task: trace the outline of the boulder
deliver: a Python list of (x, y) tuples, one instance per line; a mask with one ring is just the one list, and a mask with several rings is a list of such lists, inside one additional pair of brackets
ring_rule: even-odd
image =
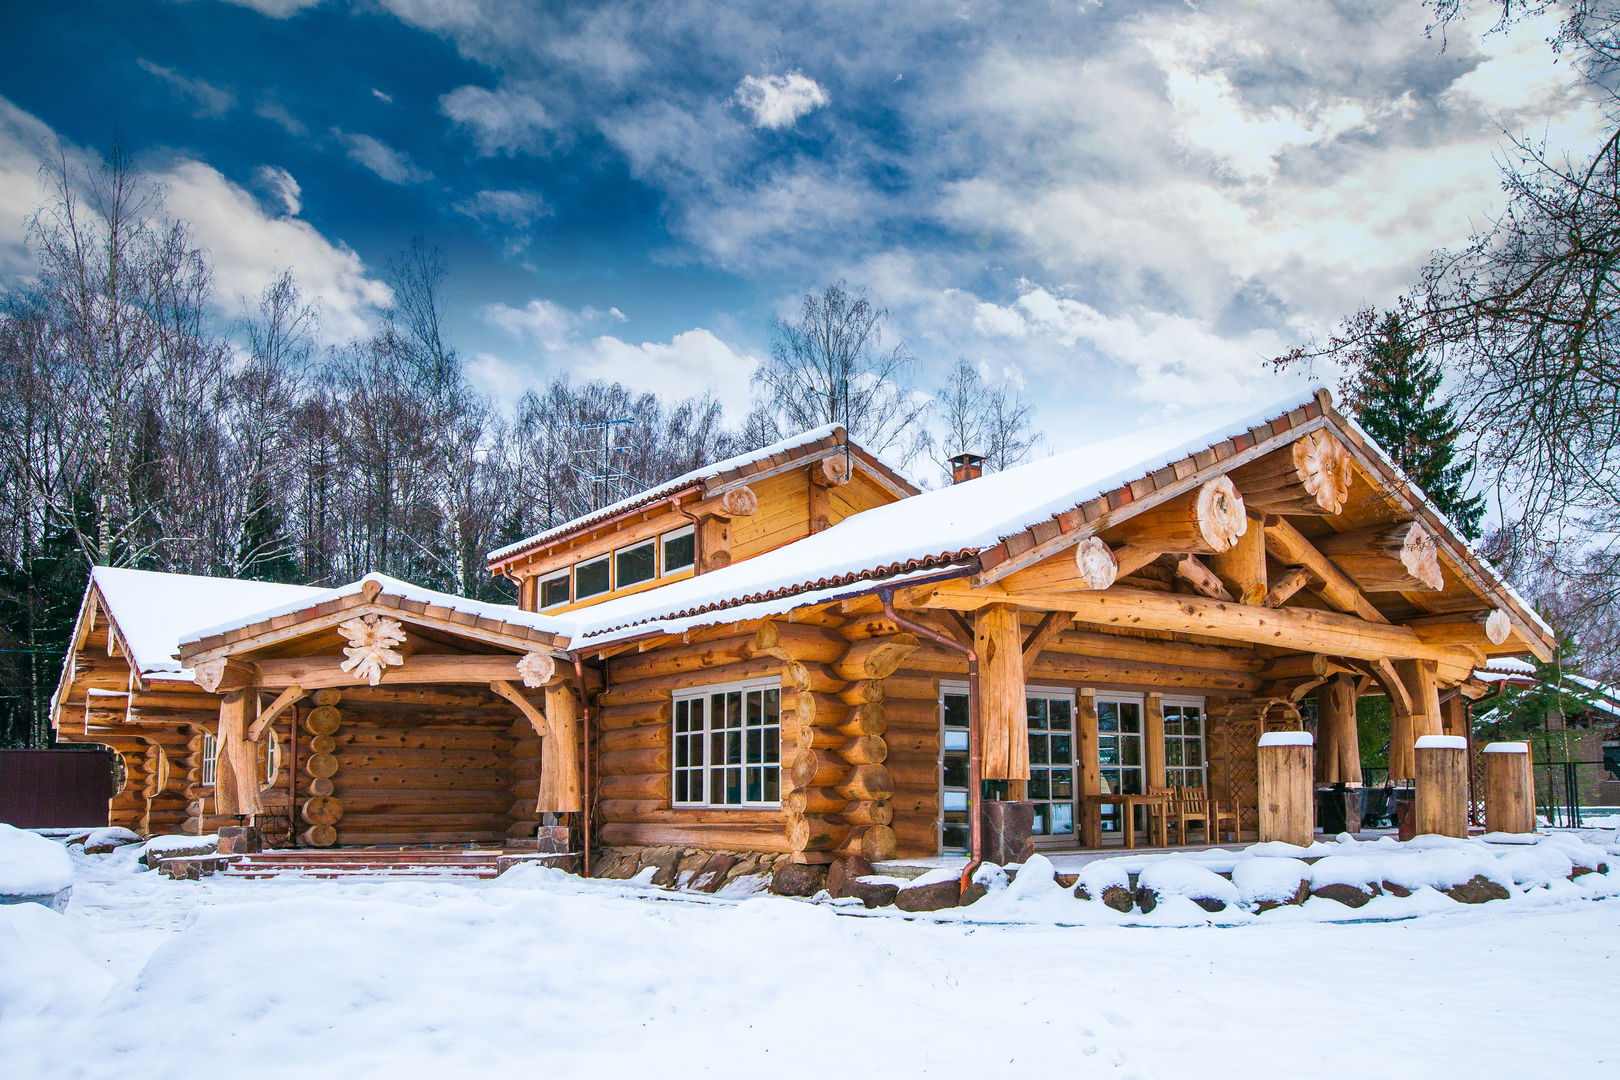
[(974, 880), (965, 888), (961, 890), (957, 906), (968, 906), (978, 901), (988, 894), (990, 888), (984, 881)]
[(959, 878), (953, 876), (946, 879), (900, 889), (895, 899), (895, 906), (901, 910), (911, 912), (930, 912), (959, 906), (962, 899), (962, 891)]
[(92, 830), (82, 842), (84, 854), (105, 854), (127, 845), (140, 842), (139, 835), (128, 829), (115, 827)]
[(1382, 892), (1400, 898), (1405, 898), (1412, 895), (1412, 890), (1401, 884), (1386, 880), (1381, 883)]
[(859, 856), (849, 856), (837, 860), (831, 864), (828, 870), (825, 887), (834, 898), (850, 895), (844, 891), (848, 883), (860, 878), (872, 875), (875, 871), (869, 860)]
[(1468, 904), (1477, 904), (1497, 900), (1509, 899), (1511, 894), (1504, 886), (1482, 875), (1476, 875), (1468, 880), (1444, 890), (1447, 895), (1458, 902)]
[(1284, 906), (1303, 904), (1311, 895), (1310, 883), (1301, 879), (1293, 895), (1285, 899), (1268, 899), (1257, 901), (1255, 907), (1256, 913), (1263, 913)]
[(1107, 886), (1103, 891), (1100, 898), (1102, 903), (1106, 906), (1121, 913), (1129, 913), (1133, 911), (1135, 906), (1135, 899), (1133, 893), (1128, 889), (1117, 886)]
[(1174, 896), (1187, 898), (1209, 913), (1216, 913), (1238, 903), (1239, 892), (1232, 882), (1205, 867), (1188, 860), (1168, 860), (1151, 862), (1139, 874), (1136, 895), (1137, 904), (1144, 913), (1151, 913), (1161, 900)]
[(859, 899), (867, 909), (893, 905), (899, 892), (899, 886), (891, 882), (870, 882), (856, 878), (842, 883), (842, 891), (837, 895)]
[(1377, 884), (1371, 883), (1360, 885), (1339, 882), (1316, 886), (1309, 891), (1312, 897), (1334, 900), (1353, 908), (1361, 908), (1382, 891)]
[(793, 897), (807, 897), (814, 896), (825, 888), (828, 867), (816, 864), (798, 864), (789, 862), (780, 866), (772, 876), (770, 890), (774, 895)]

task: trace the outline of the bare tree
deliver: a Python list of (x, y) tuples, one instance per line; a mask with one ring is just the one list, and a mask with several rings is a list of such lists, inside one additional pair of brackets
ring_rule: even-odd
[(873, 304), (861, 289), (850, 290), (842, 279), (819, 292), (804, 295), (799, 316), (794, 322), (774, 319), (772, 355), (754, 374), (761, 402), (779, 437), (830, 423), (842, 423), (853, 438), (875, 452), (893, 454), (903, 466), (926, 444), (922, 423), (931, 406), (926, 396), (914, 393), (908, 384), (915, 359), (902, 341), (884, 351), (881, 336), (889, 312)]
[(1000, 471), (1026, 461), (1043, 436), (1033, 428), (1033, 408), (1008, 378), (991, 383), (964, 356), (959, 359), (934, 397), (944, 429), (943, 441), (937, 444), (936, 462), (946, 475), (950, 475), (949, 458), (961, 452), (981, 454), (988, 471)]

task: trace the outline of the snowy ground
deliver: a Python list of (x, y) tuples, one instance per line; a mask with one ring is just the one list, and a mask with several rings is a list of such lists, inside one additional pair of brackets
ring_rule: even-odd
[[(1188, 910), (1155, 911), (1161, 924), (1056, 926), (1037, 918), (1022, 925), (841, 916), (828, 906), (770, 898), (678, 898), (619, 882), (583, 882), (548, 870), (518, 869), (494, 881), (174, 880), (134, 871), (132, 848), (108, 856), (77, 857), (73, 899), (64, 917), (36, 904), (0, 907), (0, 1075), (9, 1080), (205, 1073), (229, 1077), (692, 1076), (998, 1076), (1034, 1069), (1070, 1076), (1296, 1078), (1302, 1076), (1594, 1077), (1620, 1075), (1620, 1029), (1612, 1020), (1620, 958), (1620, 898), (1592, 899), (1611, 888), (1595, 879), (1470, 908), (1437, 895), (1416, 919), (1353, 922), (1373, 906), (1320, 922), (1329, 900), (1227, 926), (1186, 926)], [(1016, 915), (1006, 902), (984, 914)]]

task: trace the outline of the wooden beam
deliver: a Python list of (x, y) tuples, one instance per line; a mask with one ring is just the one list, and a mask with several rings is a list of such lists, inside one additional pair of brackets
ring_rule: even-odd
[(1278, 578), (1261, 601), (1262, 605), (1269, 608), (1277, 608), (1282, 606), (1295, 594), (1312, 580), (1312, 573), (1304, 567), (1292, 567)]
[(543, 712), (537, 708), (509, 682), (502, 680), (494, 680), (489, 683), (489, 690), (514, 705), (518, 710), (530, 723), (536, 734), (544, 740), (551, 734), (550, 726)]
[(1233, 471), (1232, 477), (1250, 509), (1276, 513), (1339, 515), (1347, 500), (1353, 474), (1348, 450), (1327, 431), (1317, 431), (1297, 440), (1290, 446)]
[(296, 685), (285, 688), (266, 711), (261, 713), (248, 731), (247, 736), (249, 742), (257, 742), (267, 727), (283, 712), (304, 696), (306, 690)]
[(1250, 514), (1246, 529), (1230, 549), (1210, 557), (1210, 568), (1233, 597), (1246, 604), (1260, 604), (1268, 592), (1266, 553), (1263, 520)]
[(1176, 576), (1187, 582), (1198, 592), (1207, 597), (1227, 602), (1234, 602), (1234, 598), (1217, 575), (1212, 572), (1197, 556), (1190, 554), (1176, 556), (1174, 567)]
[(1265, 538), (1267, 550), (1280, 561), (1289, 565), (1302, 566), (1310, 571), (1321, 584), (1316, 590), (1330, 606), (1341, 612), (1352, 613), (1369, 622), (1384, 623), (1389, 622), (1360, 591), (1352, 580), (1285, 519), (1272, 515), (1265, 518)]
[(1024, 639), (1022, 650), (1022, 659), (1026, 675), (1034, 665), (1043, 649), (1049, 644), (1073, 622), (1072, 618), (1063, 612), (1047, 612), (1040, 622)]
[(554, 736), (542, 748), (541, 776), (537, 808), (542, 813), (578, 813), (584, 809), (583, 782), (580, 767), (580, 741), (578, 701), (572, 688), (564, 683), (553, 683), (547, 686), (545, 715)]
[(1437, 644), (1465, 644), (1490, 650), (1505, 644), (1512, 633), (1511, 619), (1504, 610), (1498, 608), (1486, 611), (1432, 615), (1408, 620), (1406, 624), (1412, 628), (1422, 640)]
[[(520, 657), (470, 654), (417, 654), (408, 658), (404, 665), (384, 669), (378, 685), (441, 684), (478, 684), (518, 678), (517, 663)], [(308, 690), (333, 687), (351, 687), (363, 684), (351, 674), (340, 670), (341, 656), (324, 655), (258, 661), (253, 667), (257, 669), (252, 684), (264, 689), (276, 689), (296, 686)]]
[(1399, 592), (1425, 588), (1437, 591), (1445, 587), (1434, 537), (1420, 524), (1413, 521), (1371, 527), (1326, 537), (1319, 541), (1317, 547), (1358, 583), (1363, 592)]
[(219, 704), (219, 720), (216, 735), (217, 757), (216, 761), (215, 810), (216, 814), (250, 816), (262, 812), (259, 796), (259, 773), (257, 759), (245, 737), (252, 714), (257, 709), (257, 696), (252, 690), (234, 690), (224, 695)]
[(1222, 475), (1211, 479), (1192, 492), (1143, 511), (1111, 530), (1118, 538), (1150, 547), (1161, 547), (1167, 550), (1198, 553), (1214, 553), (1228, 550), (1236, 544), (1246, 528), (1246, 514), (1241, 496), (1227, 476)]
[(254, 684), (255, 672), (251, 665), (236, 660), (220, 657), (197, 664), (194, 669), (197, 685), (211, 693), (226, 693), (247, 688)]
[[(1103, 564), (1100, 548), (1108, 548), (1099, 538), (1089, 537), (1071, 550), (1066, 550), (999, 580), (1002, 587), (1015, 591), (1034, 590), (1077, 590), (1097, 588), (1098, 570)], [(1123, 544), (1109, 550), (1112, 563), (1112, 576), (1102, 588), (1110, 586), (1118, 579), (1134, 573), (1160, 557), (1164, 550), (1131, 544)], [(1081, 562), (1092, 567), (1089, 576)]]
[(1021, 605), (1025, 608), (1073, 612), (1077, 621), (1099, 626), (1172, 631), (1363, 659), (1419, 658), (1466, 664), (1470, 659), (1456, 650), (1425, 644), (1408, 628), (1369, 622), (1338, 613), (1294, 608), (1271, 609), (1228, 603), (1201, 597), (1163, 593), (1117, 586), (1103, 593), (1031, 594), (974, 590), (954, 582), (944, 582), (923, 599), (923, 606), (971, 611), (993, 603)]

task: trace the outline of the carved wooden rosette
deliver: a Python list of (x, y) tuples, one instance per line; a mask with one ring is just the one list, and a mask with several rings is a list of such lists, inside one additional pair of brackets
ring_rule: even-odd
[(369, 614), (339, 624), (338, 630), (349, 643), (343, 650), (346, 659), (340, 666), (343, 671), (354, 676), (357, 681), (365, 681), (374, 686), (378, 685), (386, 667), (403, 665), (405, 657), (394, 647), (405, 643), (406, 636), (400, 621), (389, 617)]

